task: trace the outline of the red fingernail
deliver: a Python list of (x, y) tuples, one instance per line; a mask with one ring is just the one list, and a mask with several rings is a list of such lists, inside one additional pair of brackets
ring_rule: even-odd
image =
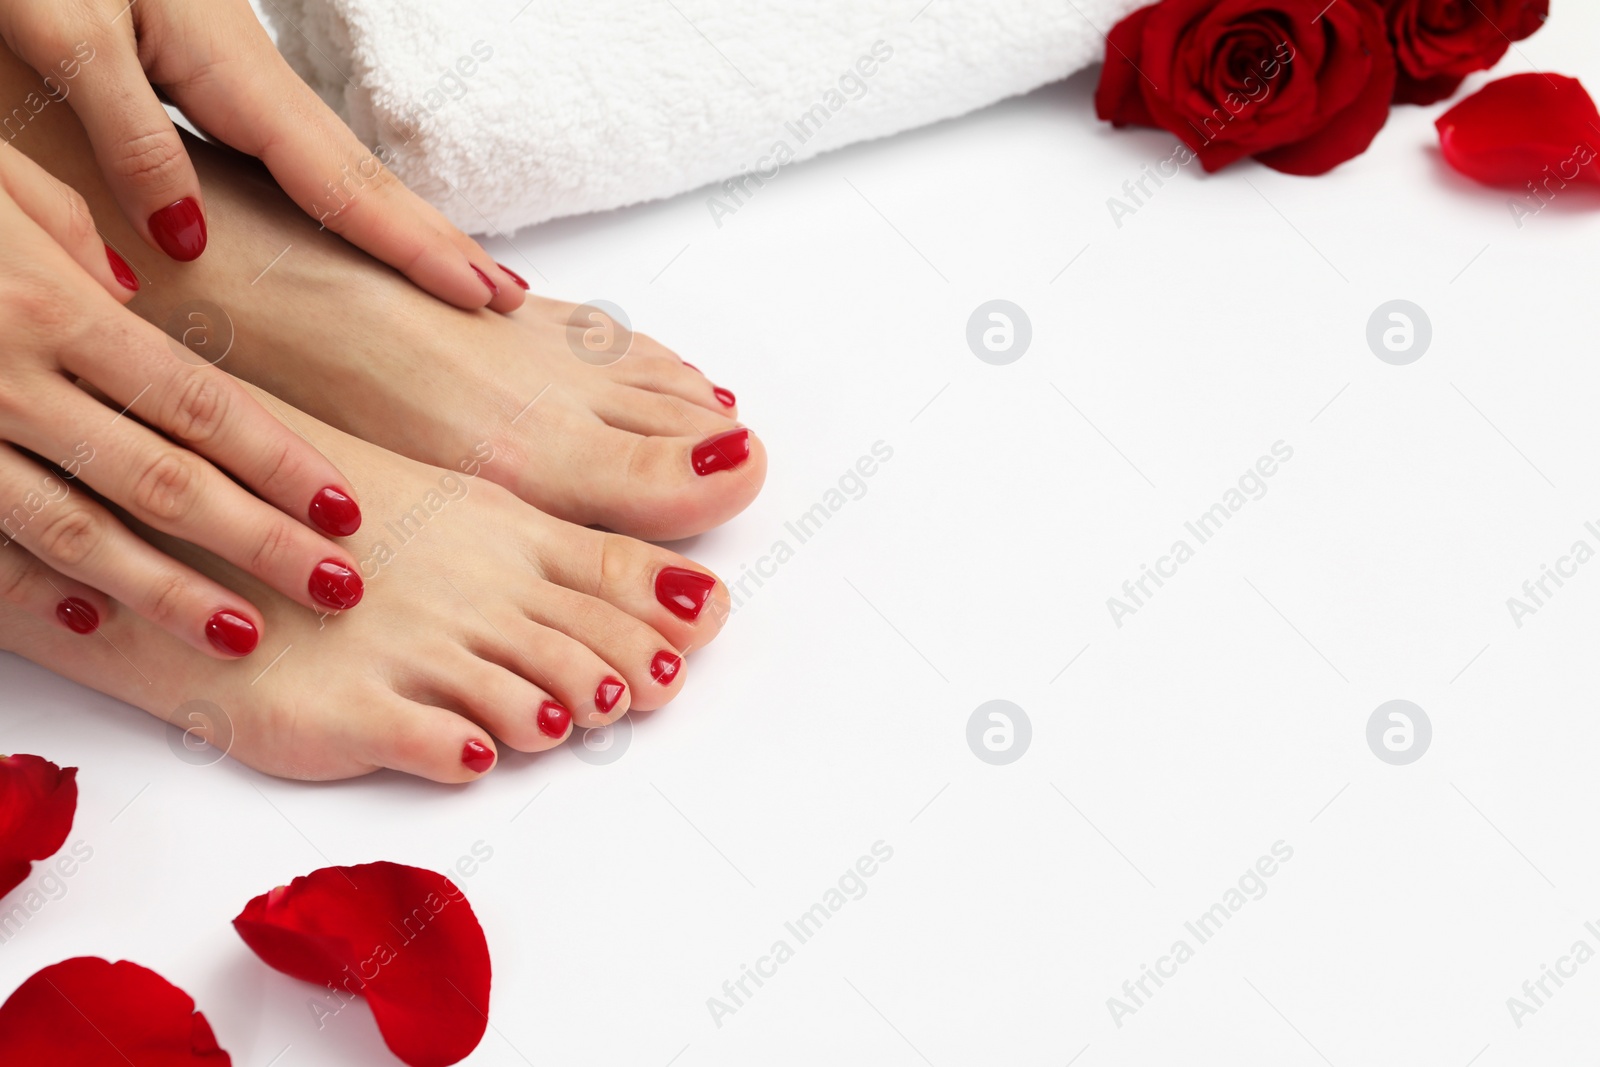
[(598, 686), (595, 695), (595, 705), (600, 714), (607, 714), (615, 707), (625, 691), (626, 687), (623, 681), (613, 676), (608, 676)]
[(318, 603), (330, 609), (341, 611), (353, 608), (362, 600), (364, 588), (361, 578), (357, 573), (335, 560), (324, 560), (315, 567), (308, 583), (309, 594)]
[(159, 247), (172, 259), (182, 262), (192, 261), (202, 254), (207, 244), (207, 229), (204, 215), (194, 198), (186, 197), (152, 214), (148, 221), (149, 230)]
[(247, 655), (255, 649), (259, 640), (259, 635), (254, 625), (246, 618), (234, 612), (223, 610), (215, 613), (206, 623), (205, 632), (210, 643), (219, 651), (239, 656)]
[(466, 742), (462, 750), (461, 761), (472, 773), (482, 773), (488, 770), (495, 762), (495, 757), (491, 749), (480, 741), (475, 739)]
[(362, 519), (359, 507), (347, 493), (330, 486), (322, 489), (314, 496), (309, 507), (309, 517), (314, 524), (331, 536), (344, 537), (354, 534), (360, 527)]
[(113, 248), (106, 244), (105, 248), (107, 258), (115, 279), (122, 287), (131, 291), (138, 291), (140, 287), (137, 277), (128, 264)]
[(697, 372), (697, 373), (701, 373), (698, 367), (686, 361), (683, 361), (683, 365), (688, 368)]
[(679, 618), (691, 622), (695, 620), (703, 609), (716, 583), (713, 577), (703, 573), (675, 567), (662, 569), (655, 583), (655, 593), (658, 600)]
[(506, 274), (512, 278), (519, 286), (525, 290), (529, 290), (530, 286), (519, 274), (502, 264), (497, 262), (497, 266)]
[(99, 617), (97, 611), (92, 604), (81, 598), (69, 597), (60, 602), (56, 608), (56, 617), (62, 624), (75, 633), (82, 635), (94, 632), (99, 627)]
[(695, 447), (692, 453), (692, 462), (695, 473), (702, 476), (735, 468), (747, 460), (750, 454), (749, 433), (748, 429), (736, 429), (707, 439)]
[(713, 394), (720, 403), (727, 407), (734, 407), (736, 403), (735, 395), (729, 390), (719, 387), (713, 387)]
[(493, 296), (498, 294), (498, 287), (490, 280), (486, 274), (475, 265), (471, 268), (488, 288)]
[(571, 723), (571, 712), (563, 706), (553, 701), (545, 701), (537, 711), (537, 723), (541, 732), (552, 738), (559, 739), (566, 735)]
[(682, 661), (680, 657), (669, 651), (664, 650), (657, 653), (651, 662), (650, 671), (652, 677), (658, 684), (669, 687), (682, 666)]

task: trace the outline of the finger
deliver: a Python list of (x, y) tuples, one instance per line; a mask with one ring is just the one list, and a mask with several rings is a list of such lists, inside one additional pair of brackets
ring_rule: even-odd
[[(55, 628), (79, 635), (94, 634), (103, 620), (108, 620), (113, 610), (112, 602), (103, 593), (48, 567), (30, 552), (7, 537), (0, 537), (0, 597)], [(41, 478), (47, 474), (42, 468), (38, 468)]]
[(131, 532), (102, 505), (8, 447), (0, 446), (0, 525), (0, 533), (53, 570), (98, 589), (196, 649), (217, 658), (238, 658), (254, 650), (264, 629), (259, 612), (243, 598), (167, 556)]
[(139, 282), (126, 261), (99, 236), (86, 201), (79, 193), (56, 179), (23, 154), (5, 145), (0, 147), (0, 184), (20, 209), (77, 261), (105, 290), (122, 303), (127, 303), (139, 288)]
[[(180, 263), (195, 260), (206, 248), (207, 232), (200, 184), (178, 132), (145, 75), (133, 36), (118, 22), (106, 29), (85, 34), (95, 42), (95, 60), (82, 65), (66, 99), (85, 129), (108, 186), (134, 229), (152, 246)], [(23, 35), (24, 58), (39, 71), (56, 60), (54, 53), (36, 56), (38, 35)]]
[(81, 445), (73, 445), (54, 435), (40, 447), (35, 446), (36, 430), (28, 426), (15, 433), (19, 443), (47, 455), (86, 444), (93, 458), (81, 464), (78, 474), (84, 482), (142, 523), (210, 551), (301, 604), (318, 611), (346, 611), (358, 605), (364, 591), (355, 562), (348, 553), (244, 490), (192, 451), (169, 442), (136, 421), (118, 414), (69, 386), (66, 397), (49, 405), (60, 413), (42, 425), (74, 427)]
[(523, 304), (525, 283), (499, 266), (484, 250), (403, 185), (286, 63), (254, 17), (241, 5), (227, 16), (230, 56), (206, 65), (199, 77), (166, 83), (162, 87), (206, 131), (236, 149), (261, 158), (290, 197), (327, 228), (402, 272), (420, 287), (459, 307), (511, 311)]
[(176, 442), (206, 457), (287, 515), (309, 523), (331, 537), (348, 537), (361, 527), (361, 510), (347, 480), (327, 458), (262, 406), (248, 388), (210, 364), (190, 364), (175, 356), (166, 335), (142, 320), (119, 317), (62, 352), (62, 367), (103, 391), (118, 409), (123, 407)]

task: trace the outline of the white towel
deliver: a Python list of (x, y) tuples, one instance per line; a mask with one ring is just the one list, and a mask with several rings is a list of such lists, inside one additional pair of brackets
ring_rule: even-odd
[(508, 232), (545, 219), (661, 198), (740, 175), (731, 187), (707, 191), (707, 211), (717, 217), (719, 201), (730, 209), (785, 166), (826, 150), (952, 117), (1066, 76), (1103, 57), (1103, 34), (1141, 0), (523, 0), (262, 0), (282, 50), (295, 67), (404, 181), (469, 232)]

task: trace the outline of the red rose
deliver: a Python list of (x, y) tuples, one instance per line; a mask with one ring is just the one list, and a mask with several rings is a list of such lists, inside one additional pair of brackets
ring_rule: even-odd
[(1371, 0), (1164, 0), (1139, 10), (1114, 27), (1108, 37), (1107, 60), (1096, 94), (1097, 114), (1117, 125), (1156, 126), (1170, 131), (1194, 151), (1207, 171), (1214, 171), (1248, 155), (1283, 173), (1318, 175), (1365, 151), (1386, 120), (1395, 85), (1395, 63), (1380, 8)]
[(1539, 29), (1548, 17), (1549, 0), (1384, 0), (1386, 17), (1399, 68), (1395, 100), (1403, 103), (1430, 104), (1451, 96), (1467, 74), (1492, 68), (1504, 55), (1513, 41), (1524, 39)]

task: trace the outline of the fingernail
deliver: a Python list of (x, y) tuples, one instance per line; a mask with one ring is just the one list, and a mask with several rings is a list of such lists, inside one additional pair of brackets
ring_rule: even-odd
[(698, 367), (686, 361), (683, 361), (683, 365), (688, 368), (697, 372), (697, 373), (701, 373)]
[(664, 650), (657, 653), (651, 662), (650, 671), (652, 677), (658, 684), (669, 687), (682, 666), (682, 661), (680, 657), (669, 651)]
[(462, 750), (461, 761), (468, 770), (476, 774), (484, 773), (494, 764), (495, 758), (491, 749), (480, 741), (475, 739), (466, 742)]
[(736, 403), (735, 395), (729, 390), (719, 387), (713, 387), (713, 394), (720, 403), (727, 407), (734, 407)]
[(692, 462), (695, 473), (702, 476), (735, 468), (747, 460), (750, 454), (749, 431), (741, 428), (723, 433), (701, 442), (692, 452)]
[(537, 711), (537, 723), (540, 731), (551, 738), (560, 739), (566, 735), (571, 723), (571, 712), (563, 706), (553, 701), (545, 701)]
[(81, 598), (69, 597), (60, 602), (56, 608), (56, 617), (62, 624), (75, 633), (82, 635), (94, 632), (99, 627), (99, 617), (97, 611), (92, 604)]
[(192, 261), (202, 254), (207, 244), (207, 229), (204, 216), (197, 202), (192, 197), (186, 197), (152, 214), (148, 221), (149, 230), (159, 247), (172, 259), (182, 262)]
[(308, 583), (309, 594), (318, 603), (330, 609), (341, 611), (351, 609), (361, 601), (364, 590), (362, 581), (357, 573), (335, 560), (324, 560), (315, 567)]
[(128, 264), (113, 248), (106, 244), (105, 248), (107, 258), (115, 279), (122, 287), (131, 291), (138, 291), (140, 287), (137, 277)]
[(247, 655), (255, 649), (260, 638), (255, 626), (246, 618), (231, 611), (223, 610), (215, 613), (206, 623), (205, 632), (210, 643), (219, 651), (238, 656)]
[(661, 570), (655, 584), (655, 593), (658, 600), (679, 618), (691, 622), (695, 620), (703, 609), (716, 583), (714, 578), (706, 574), (682, 568), (670, 567)]
[(486, 274), (475, 265), (472, 268), (474, 272), (488, 288), (493, 296), (498, 294), (498, 287), (490, 280)]
[(331, 486), (320, 489), (313, 498), (309, 507), (309, 517), (314, 524), (331, 536), (344, 537), (354, 534), (360, 527), (362, 519), (359, 507), (347, 493)]
[(595, 695), (595, 704), (599, 714), (607, 714), (617, 705), (626, 688), (625, 683), (621, 680), (613, 676), (608, 676), (598, 686)]
[(518, 274), (503, 264), (496, 262), (499, 269), (509, 276), (524, 290), (529, 290), (531, 286)]

